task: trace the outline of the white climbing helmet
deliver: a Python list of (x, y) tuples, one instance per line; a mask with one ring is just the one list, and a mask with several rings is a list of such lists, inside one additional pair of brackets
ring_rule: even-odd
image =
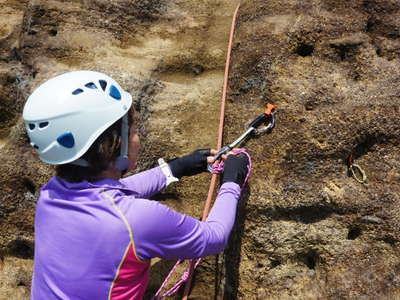
[(32, 146), (36, 148), (41, 160), (50, 164), (64, 164), (74, 162), (79, 165), (87, 166), (87, 162), (79, 158), (84, 154), (98, 137), (110, 126), (119, 119), (123, 117), (121, 155), (125, 161), (123, 164), (125, 168), (127, 157), (127, 138), (128, 134), (127, 113), (132, 104), (132, 96), (121, 88), (117, 82), (105, 74), (91, 71), (74, 71), (57, 76), (40, 85), (29, 97), (24, 107), (23, 117)]

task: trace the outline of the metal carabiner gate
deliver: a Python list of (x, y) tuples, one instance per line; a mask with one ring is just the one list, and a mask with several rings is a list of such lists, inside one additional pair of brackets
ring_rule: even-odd
[[(276, 106), (272, 104), (267, 104), (267, 105), (263, 114), (259, 116), (249, 124), (248, 129), (239, 137), (235, 141), (230, 144), (223, 147), (213, 157), (215, 161), (219, 160), (223, 154), (225, 154), (233, 149), (239, 145), (249, 137), (252, 135), (256, 136), (260, 136), (260, 135), (270, 131), (275, 127), (276, 121), (275, 116), (276, 110)], [(209, 164), (207, 168), (211, 173), (213, 168), (212, 164)], [(264, 127), (260, 128), (259, 127), (264, 124), (266, 124)]]

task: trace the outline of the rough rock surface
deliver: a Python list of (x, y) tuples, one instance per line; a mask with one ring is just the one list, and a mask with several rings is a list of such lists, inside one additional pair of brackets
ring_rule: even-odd
[[(400, 299), (400, 144), (400, 69), (400, 3), (395, 0), (293, 0), (283, 1), (245, 0), (240, 9), (233, 51), (224, 141), (232, 141), (269, 101), (279, 107), (277, 128), (270, 134), (248, 142), (246, 146), (254, 160), (254, 172), (248, 188), (244, 191), (235, 228), (228, 249), (216, 259), (207, 257), (197, 272), (191, 299)], [(133, 96), (141, 117), (142, 151), (138, 171), (152, 166), (157, 158), (178, 156), (200, 147), (215, 145), (218, 113), (230, 20), (236, 3), (228, 0), (204, 0), (198, 1), (166, 0), (118, 1), (0, 0), (0, 198), (0, 299), (28, 299), (33, 251), (33, 222), (35, 201), (40, 187), (52, 174), (52, 168), (40, 163), (28, 143), (20, 117), (25, 98), (39, 84), (53, 75), (75, 69), (91, 69), (105, 72), (116, 78)], [(158, 198), (177, 210), (199, 217), (210, 175), (204, 174), (194, 178), (189, 178), (166, 190)], [(350, 153), (368, 176), (367, 184), (360, 184), (348, 175), (345, 161)], [(156, 261), (152, 268), (153, 275), (148, 294), (156, 289), (171, 262)]]

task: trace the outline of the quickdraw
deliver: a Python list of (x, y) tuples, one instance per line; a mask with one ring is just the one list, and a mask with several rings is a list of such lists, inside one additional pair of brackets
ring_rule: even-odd
[[(264, 113), (259, 116), (250, 123), (247, 130), (238, 138), (232, 143), (221, 148), (213, 157), (215, 161), (219, 161), (222, 155), (228, 152), (237, 147), (250, 137), (253, 136), (260, 136), (260, 135), (271, 131), (275, 126), (276, 120), (275, 116), (276, 110), (276, 106), (272, 104), (267, 104)], [(208, 169), (211, 173), (215, 173), (214, 169), (213, 164), (209, 164)]]
[[(250, 136), (258, 136), (273, 129), (275, 125), (275, 106), (271, 104), (268, 104), (263, 114), (256, 118), (249, 126), (245, 133), (244, 133), (235, 141), (227, 146), (221, 148), (222, 144), (226, 94), (227, 94), (228, 78), (231, 51), (232, 49), (233, 39), (236, 20), (240, 4), (238, 4), (233, 16), (228, 47), (224, 78), (224, 83), (221, 102), (220, 122), (218, 130), (218, 134), (217, 149), (221, 149), (214, 157), (216, 161), (220, 160), (222, 155), (238, 146)], [(157, 292), (152, 299), (164, 299), (164, 298), (175, 294), (183, 284), (185, 284), (183, 297), (182, 300), (187, 300), (191, 289), (192, 274), (201, 260), (201, 258), (190, 260), (188, 267), (179, 280), (165, 293), (161, 294), (172, 274), (183, 261), (179, 260), (172, 269)], [(203, 212), (202, 221), (206, 221), (211, 205), (213, 196), (217, 182), (217, 174), (213, 173), (208, 193)], [(209, 171), (213, 170), (212, 166), (208, 166)], [(265, 127), (261, 127), (264, 123)]]

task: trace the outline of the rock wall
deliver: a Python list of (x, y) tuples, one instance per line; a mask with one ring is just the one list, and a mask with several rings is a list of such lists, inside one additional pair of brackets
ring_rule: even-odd
[[(242, 247), (231, 248), (227, 255), (240, 269), (235, 275), (235, 267), (227, 273), (234, 291), (231, 297), (269, 299), (399, 299), (399, 178), (399, 143), (400, 139), (399, 88), (399, 3), (394, 1), (247, 1), (242, 6), (236, 38), (230, 89), (231, 103), (228, 107), (227, 140), (232, 139), (248, 115), (254, 115), (261, 105), (267, 101), (275, 102), (280, 108), (277, 128), (270, 136), (252, 141), (246, 146), (252, 151), (255, 162), (255, 172), (249, 188), (249, 197), (241, 216), (243, 222), (232, 239)], [(361, 184), (348, 176), (345, 160), (352, 153), (356, 163), (364, 169), (368, 177), (367, 184)]]
[[(191, 299), (400, 299), (400, 255), (399, 251), (400, 215), (400, 110), (399, 106), (400, 4), (394, 0), (335, 1), (331, 0), (281, 1), (245, 0), (241, 4), (233, 49), (224, 141), (232, 141), (269, 101), (279, 107), (277, 127), (271, 134), (249, 141), (246, 146), (254, 160), (253, 176), (241, 199), (237, 221), (228, 249), (216, 258), (207, 258), (198, 269)], [(69, 70), (90, 69), (108, 73), (134, 96), (135, 105), (140, 112), (141, 156), (137, 171), (153, 166), (157, 158), (179, 156), (196, 148), (215, 145), (218, 113), (229, 28), (236, 2), (227, 0), (183, 1), (179, 0), (127, 1), (0, 0), (0, 183), (0, 299), (28, 299), (32, 267), (34, 208), (39, 189), (53, 173), (53, 169), (39, 162), (26, 137), (20, 116), (25, 99), (35, 87), (50, 77)], [(195, 216), (200, 216), (210, 176), (203, 174), (170, 187), (157, 198), (177, 210)], [(345, 159), (351, 154), (368, 175), (367, 184), (360, 184), (348, 175)], [(172, 261), (154, 261), (148, 295), (156, 290)]]

